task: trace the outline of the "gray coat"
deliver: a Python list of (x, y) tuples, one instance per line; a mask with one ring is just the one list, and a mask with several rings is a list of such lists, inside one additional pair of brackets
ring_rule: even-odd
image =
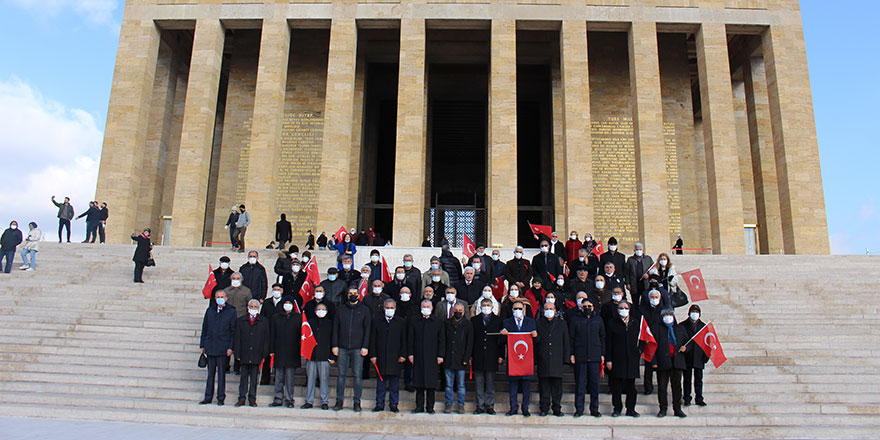
[(652, 257), (648, 255), (642, 255), (642, 272), (638, 274), (638, 262), (636, 256), (630, 256), (625, 263), (624, 276), (624, 282), (633, 290), (629, 293), (634, 294), (640, 291), (639, 284), (641, 284), (641, 290), (644, 290), (648, 285), (648, 280), (640, 279), (654, 263)]

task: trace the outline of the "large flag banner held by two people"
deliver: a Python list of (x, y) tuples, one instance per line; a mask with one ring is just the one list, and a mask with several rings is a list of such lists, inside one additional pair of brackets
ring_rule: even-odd
[(509, 376), (529, 376), (534, 374), (534, 358), (532, 337), (530, 332), (512, 332), (507, 334), (508, 360)]

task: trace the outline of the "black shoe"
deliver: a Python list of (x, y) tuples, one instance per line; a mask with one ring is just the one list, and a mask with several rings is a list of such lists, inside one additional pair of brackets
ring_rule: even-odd
[(699, 399), (695, 401), (696, 405), (704, 407), (708, 405), (706, 403), (703, 399)]
[(493, 415), (495, 415), (496, 414), (493, 408), (489, 408), (485, 410), (486, 414)]
[(329, 409), (329, 405), (327, 404), (322, 404), (321, 407), (322, 410), (327, 410)]
[(640, 413), (634, 410), (630, 411), (628, 411), (626, 412), (626, 416), (636, 418), (640, 417)]
[(220, 406), (224, 406), (224, 401), (222, 400), (218, 400), (217, 405)]
[(339, 411), (343, 409), (343, 402), (338, 400), (333, 408), (334, 411)]
[(405, 391), (410, 392), (414, 392), (416, 388), (411, 385), (407, 386), (404, 387)]
[(686, 400), (684, 401), (683, 402), (683, 406), (687, 407), (691, 405), (691, 404), (690, 400)]
[(616, 418), (621, 416), (621, 412), (617, 410), (614, 410), (611, 415), (612, 417)]
[(282, 404), (284, 403), (280, 402), (273, 401), (270, 405), (269, 403), (269, 407), (279, 407), (284, 405)]
[(592, 411), (591, 410), (590, 415), (596, 418), (599, 418), (603, 415), (598, 411)]
[(411, 411), (412, 414), (424, 413), (425, 411), (422, 409), (416, 408), (412, 410)]
[(576, 418), (580, 417), (584, 415), (584, 412), (580, 410), (578, 410), (572, 415)]
[(301, 406), (301, 409), (309, 409), (313, 408), (313, 404), (309, 403), (306, 403)]
[(674, 411), (674, 415), (680, 418), (684, 418), (688, 416), (680, 409)]
[(361, 407), (360, 403), (354, 403), (353, 408), (354, 412), (361, 412)]
[(236, 402), (235, 407), (240, 407), (245, 405), (245, 401), (244, 400), (240, 400)]
[(257, 401), (250, 401), (248, 405), (252, 407), (256, 407), (258, 406), (256, 402)]
[(214, 399), (205, 399), (199, 402), (200, 405), (204, 405), (212, 403), (212, 400)]
[(512, 409), (505, 413), (506, 416), (512, 416), (517, 414), (517, 411)]
[(293, 408), (295, 407), (295, 403), (292, 401), (288, 402), (287, 401), (286, 407), (289, 408)]
[(558, 410), (553, 412), (553, 415), (557, 417), (563, 417), (564, 415), (564, 413), (560, 410)]
[(483, 413), (483, 409), (477, 407), (473, 413), (474, 415), (478, 415)]
[(261, 386), (270, 385), (270, 382), (268, 381), (261, 381), (260, 384)]
[(399, 411), (398, 407), (390, 407), (390, 412), (394, 413), (398, 413)]
[(666, 416), (667, 415), (667, 411), (665, 410), (660, 410), (657, 415), (658, 418), (662, 418)]
[(546, 417), (548, 415), (548, 411), (544, 410), (542, 410), (539, 412), (539, 416), (542, 417)]
[(522, 412), (523, 417), (530, 417), (530, 415), (531, 415), (529, 411), (524, 409)]
[(644, 393), (644, 395), (648, 395), (652, 394), (653, 390), (653, 388), (645, 388)]
[(380, 412), (384, 411), (384, 407), (376, 406), (372, 409), (372, 412)]
[(426, 411), (427, 414), (433, 414), (431, 415), (435, 414), (435, 410), (432, 408), (428, 409)]

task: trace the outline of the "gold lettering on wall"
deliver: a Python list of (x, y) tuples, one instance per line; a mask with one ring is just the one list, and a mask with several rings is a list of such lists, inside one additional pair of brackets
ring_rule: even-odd
[[(323, 130), (323, 112), (307, 112), (288, 112), (283, 117), (281, 152), (280, 161), (277, 168), (277, 180), (276, 201), (278, 214), (285, 213), (287, 218), (291, 223), (294, 241), (303, 242), (307, 230), (315, 228), (318, 206)], [(341, 174), (339, 178), (348, 178)]]
[[(249, 162), (250, 138), (252, 123), (252, 118), (248, 118), (244, 123), (242, 132), (247, 134), (246, 139), (240, 150), (235, 198), (235, 205), (239, 205), (244, 203), (246, 199)], [(223, 179), (223, 176), (218, 177)]]
[(681, 210), (680, 189), (676, 137), (675, 123), (664, 123), (665, 157), (667, 180), (667, 197), (669, 209), (669, 220), (670, 234), (680, 233), (681, 229)]
[(591, 123), (595, 222), (592, 235), (604, 241), (612, 235), (620, 242), (633, 243), (639, 241), (638, 216), (638, 203), (636, 183), (635, 154), (632, 118), (626, 117), (612, 117)]

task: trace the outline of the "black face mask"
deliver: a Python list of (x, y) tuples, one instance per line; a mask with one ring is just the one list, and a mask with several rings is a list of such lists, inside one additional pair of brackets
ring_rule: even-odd
[(456, 312), (458, 311), (454, 312), (453, 311), (453, 315), (454, 319), (458, 320), (462, 318), (463, 314), (462, 312)]
[(349, 302), (352, 303), (357, 303), (358, 301), (358, 295), (350, 295), (348, 298)]
[(584, 313), (588, 315), (592, 314), (593, 310), (593, 308), (591, 307), (585, 307), (584, 309)]

